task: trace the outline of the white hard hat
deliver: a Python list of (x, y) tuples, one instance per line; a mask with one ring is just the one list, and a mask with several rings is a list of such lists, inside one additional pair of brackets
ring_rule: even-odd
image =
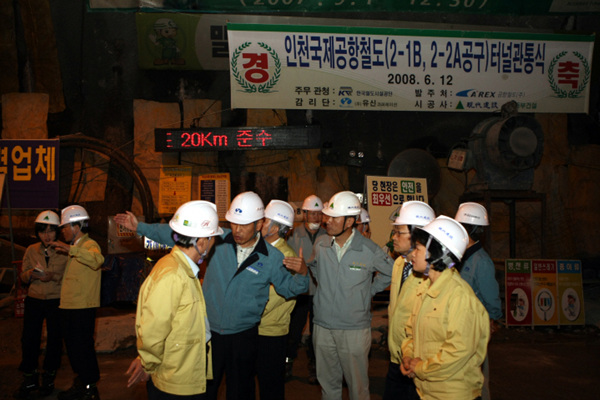
[(428, 204), (420, 201), (409, 201), (403, 203), (399, 211), (398, 216), (394, 219), (393, 225), (401, 225), (424, 226), (426, 225), (435, 219), (435, 212)]
[(58, 215), (54, 212), (50, 210), (45, 210), (47, 211), (42, 211), (37, 217), (35, 221), (35, 223), (41, 223), (51, 225), (56, 225), (56, 226), (60, 225), (60, 219)]
[(311, 211), (319, 211), (323, 210), (323, 203), (321, 199), (315, 195), (314, 194), (305, 198), (305, 199), (302, 205), (302, 210)]
[(170, 221), (169, 224), (172, 230), (182, 235), (193, 238), (217, 236), (223, 234), (223, 230), (219, 226), (219, 220), (216, 205), (207, 201), (198, 200), (185, 203), (179, 207)]
[(322, 212), (330, 217), (351, 216), (358, 216), (360, 213), (361, 205), (357, 196), (353, 192), (347, 191), (342, 191), (333, 195), (329, 201), (327, 208), (324, 208)]
[(264, 204), (257, 194), (249, 191), (238, 194), (231, 203), (230, 207), (225, 216), (228, 221), (236, 224), (245, 225), (261, 219), (264, 217)]
[(403, 206), (399, 206), (390, 214), (389, 219), (393, 223), (398, 216), (399, 216), (400, 210), (402, 207)]
[(361, 208), (360, 212), (359, 223), (367, 223), (371, 222), (369, 214), (367, 210), (363, 208)]
[(463, 223), (474, 225), (485, 226), (489, 225), (488, 215), (485, 207), (477, 203), (473, 202), (467, 202), (460, 204), (455, 217), (456, 221)]
[(271, 200), (267, 206), (264, 213), (265, 217), (289, 227), (293, 227), (294, 215), (294, 210), (292, 206), (286, 202), (281, 200)]
[(460, 260), (462, 258), (469, 242), (469, 237), (465, 228), (457, 221), (447, 216), (441, 215), (428, 224), (423, 227), (419, 227), (416, 229), (421, 229), (429, 234), (448, 251), (455, 255)]
[(153, 29), (170, 29), (174, 28), (176, 29), (178, 28), (176, 24), (172, 19), (165, 18), (161, 18), (159, 19), (158, 19), (154, 22)]
[(86, 210), (82, 207), (78, 205), (72, 205), (63, 209), (61, 213), (61, 221), (60, 226), (65, 225), (71, 223), (85, 220), (89, 220), (89, 216)]

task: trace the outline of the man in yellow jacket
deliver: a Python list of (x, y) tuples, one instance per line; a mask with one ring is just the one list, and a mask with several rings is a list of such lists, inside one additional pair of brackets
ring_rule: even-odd
[[(261, 400), (283, 400), (285, 395), (285, 359), (291, 314), (296, 302), (295, 298), (287, 300), (276, 292), (273, 285), (270, 284), (269, 297), (258, 328), (259, 334), (259, 346), (257, 360), (257, 375)], [(265, 221), (262, 227), (261, 234), (266, 241), (282, 252), (285, 257), (296, 257), (296, 253), (288, 244), (285, 239), (290, 229), (293, 225), (294, 215), (294, 208), (286, 202), (279, 200), (272, 200), (265, 209)]]
[(183, 396), (187, 399), (200, 399), (205, 392), (207, 379), (212, 379), (212, 365), (209, 342), (210, 332), (205, 303), (200, 281), (198, 277), (199, 267), (214, 243), (213, 237), (223, 234), (223, 230), (218, 226), (218, 217), (215, 204), (205, 201), (191, 201), (180, 206), (169, 223), (175, 245), (171, 253), (160, 259), (142, 285), (139, 294), (136, 319), (137, 346), (139, 357), (133, 361), (127, 373), (131, 375), (128, 386), (141, 381), (147, 381), (148, 399), (152, 400), (178, 398)]
[(100, 377), (98, 363), (96, 357), (94, 335), (96, 310), (100, 305), (101, 270), (104, 260), (99, 246), (88, 234), (89, 215), (85, 209), (78, 205), (72, 205), (62, 210), (61, 217), (61, 228), (66, 243), (59, 241), (52, 242), (52, 246), (58, 251), (69, 255), (62, 282), (60, 300), (62, 330), (68, 357), (76, 378), (72, 387), (65, 391), (59, 392), (57, 398), (61, 400), (99, 400), (99, 395), (96, 384)]

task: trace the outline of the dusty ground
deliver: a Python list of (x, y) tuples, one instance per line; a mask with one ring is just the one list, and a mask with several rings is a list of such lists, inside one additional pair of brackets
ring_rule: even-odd
[[(600, 330), (595, 324), (586, 327), (553, 329), (505, 328), (494, 335), (489, 347), (491, 375), (491, 391), (495, 400), (529, 399), (600, 399), (600, 390), (597, 386), (598, 372), (600, 368)], [(12, 308), (0, 309), (0, 400), (12, 398), (11, 394), (20, 382), (20, 374), (17, 370), (20, 359), (20, 338), (22, 321), (13, 317)], [(102, 400), (129, 400), (146, 399), (143, 385), (127, 390), (124, 372), (136, 354), (134, 347), (110, 353), (98, 354), (101, 373), (99, 387)], [(302, 349), (294, 366), (295, 378), (286, 384), (286, 399), (320, 399), (320, 388), (307, 383), (306, 353)], [(373, 345), (370, 367), (372, 400), (382, 397), (388, 362), (388, 354), (385, 346)], [(58, 389), (67, 389), (73, 377), (66, 355), (57, 378), (56, 385)], [(100, 315), (128, 312), (123, 310), (102, 309)], [(56, 393), (46, 399), (55, 398)], [(344, 392), (344, 399), (348, 398)]]

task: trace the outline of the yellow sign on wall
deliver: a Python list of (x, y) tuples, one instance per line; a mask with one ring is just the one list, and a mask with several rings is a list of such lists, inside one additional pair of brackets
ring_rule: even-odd
[(158, 210), (159, 214), (174, 214), (178, 207), (184, 203), (191, 200), (191, 187), (192, 167), (182, 166), (162, 166), (160, 171), (159, 192), (159, 201)]
[(367, 200), (367, 208), (371, 221), (370, 225), (372, 234), (370, 239), (382, 247), (386, 245), (390, 240), (392, 216), (401, 205), (406, 201), (417, 200), (428, 203), (427, 186), (426, 179), (422, 178), (398, 177), (374, 176), (366, 176), (365, 181)]

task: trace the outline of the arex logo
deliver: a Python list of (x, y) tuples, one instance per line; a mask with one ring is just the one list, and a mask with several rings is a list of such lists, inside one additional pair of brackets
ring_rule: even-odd
[(460, 97), (481, 98), (495, 98), (496, 96), (496, 92), (492, 91), (481, 91), (474, 89), (466, 89), (468, 90), (464, 90), (457, 92), (456, 96)]
[(547, 74), (550, 87), (559, 98), (575, 98), (582, 97), (581, 94), (586, 88), (589, 82), (590, 76), (590, 68), (587, 58), (577, 51), (567, 52), (569, 51), (562, 51), (553, 58), (549, 65)]
[(267, 93), (276, 92), (273, 88), (277, 85), (281, 74), (281, 62), (276, 51), (266, 44), (261, 42), (254, 44), (250, 42), (245, 42), (237, 47), (233, 53), (230, 64), (232, 75), (241, 88), (239, 91), (250, 93)]

